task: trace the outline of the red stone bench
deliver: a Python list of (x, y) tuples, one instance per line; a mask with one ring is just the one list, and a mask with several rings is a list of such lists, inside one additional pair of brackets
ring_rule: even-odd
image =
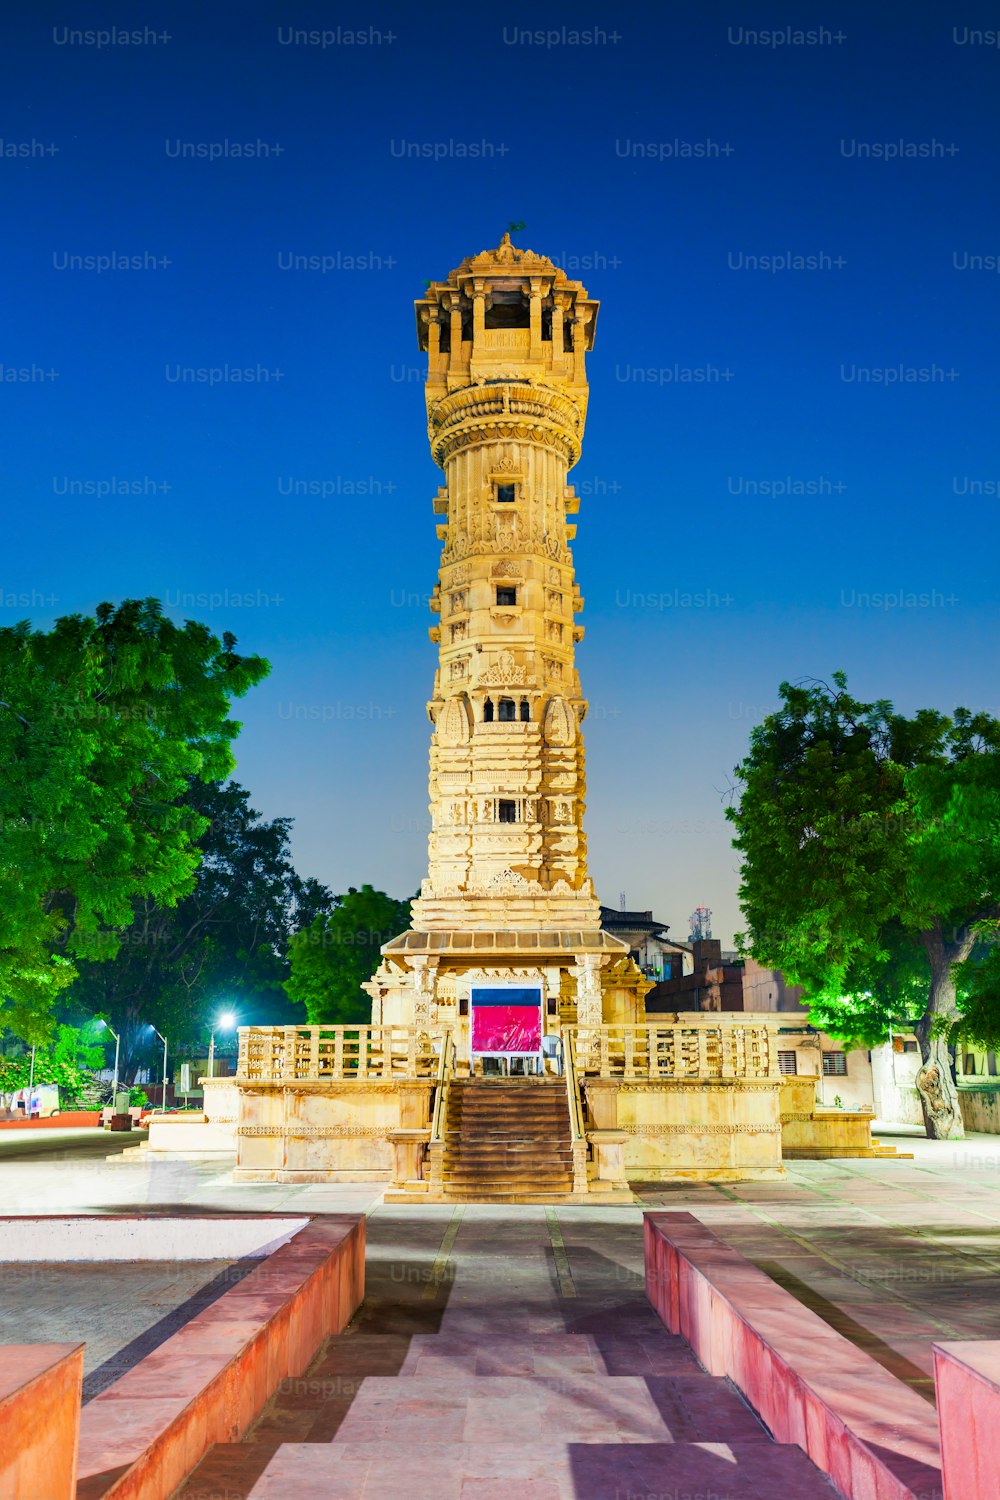
[(315, 1219), (85, 1407), (81, 1417), (77, 1500), (158, 1500), (171, 1494), (214, 1444), (234, 1441), (246, 1431), (285, 1378), (303, 1373), (326, 1338), (343, 1330), (364, 1296), (365, 1220), (356, 1216), (326, 1216)]
[(0, 1345), (0, 1496), (7, 1500), (70, 1500), (75, 1494), (77, 1443), (83, 1368), (83, 1345), (60, 1344)]
[[(942, 1489), (940, 1445), (933, 1407), (687, 1213), (645, 1213), (645, 1291), (654, 1308), (670, 1331), (685, 1338), (709, 1373), (728, 1376), (742, 1392), (778, 1442), (798, 1444), (850, 1500), (940, 1500)], [(982, 1500), (985, 1492), (966, 1490), (961, 1500)]]
[(964, 1341), (933, 1345), (934, 1370), (943, 1463), (945, 1500), (1000, 1500), (1000, 1463), (998, 1459), (998, 1433), (1000, 1429), (1000, 1341)]

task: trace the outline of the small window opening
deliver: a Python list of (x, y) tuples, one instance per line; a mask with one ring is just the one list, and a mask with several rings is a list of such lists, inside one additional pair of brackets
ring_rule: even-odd
[(528, 700), (521, 700), (520, 707), (520, 718), (522, 722), (530, 722), (531, 715), (530, 710), (530, 705)]
[(498, 805), (498, 821), (502, 823), (512, 823), (516, 822), (516, 802), (512, 800), (500, 799)]
[(489, 723), (494, 721), (494, 705), (492, 700), (488, 698), (484, 702), (483, 717), (483, 722)]
[(517, 602), (517, 592), (516, 587), (505, 587), (498, 586), (496, 590), (496, 602), (498, 606), (514, 606)]
[(499, 503), (513, 503), (516, 498), (516, 486), (512, 483), (507, 484), (498, 484), (496, 488), (496, 498)]
[(498, 718), (500, 722), (510, 722), (514, 721), (516, 717), (515, 704), (512, 699), (502, 698), (499, 702), (499, 709)]

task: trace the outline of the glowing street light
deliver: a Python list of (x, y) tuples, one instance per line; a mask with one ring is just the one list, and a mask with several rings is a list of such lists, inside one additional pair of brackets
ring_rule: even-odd
[(113, 1030), (108, 1022), (102, 1019), (100, 1023), (116, 1039), (112, 1095), (112, 1102), (114, 1106), (118, 1089), (119, 1071), (120, 1035)]
[(161, 1111), (166, 1113), (166, 1088), (167, 1058), (168, 1046), (167, 1039), (151, 1023), (147, 1029), (153, 1032), (163, 1043), (163, 1078), (161, 1104)]
[(219, 1016), (214, 1024), (210, 1037), (210, 1042), (208, 1064), (208, 1077), (214, 1077), (214, 1066), (215, 1034), (216, 1030), (223, 1031), (230, 1031), (237, 1025), (237, 1017), (233, 1011), (225, 1011)]

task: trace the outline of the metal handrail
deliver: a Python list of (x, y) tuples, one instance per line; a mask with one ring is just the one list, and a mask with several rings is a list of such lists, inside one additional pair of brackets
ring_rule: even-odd
[(562, 1036), (564, 1059), (564, 1073), (566, 1081), (572, 1137), (574, 1141), (585, 1141), (585, 1134), (578, 1086), (574, 1051), (573, 1038), (564, 1032)]
[(431, 1143), (440, 1142), (443, 1138), (443, 1129), (445, 1117), (445, 1101), (456, 1054), (456, 1050), (450, 1031), (445, 1031), (443, 1039), (436, 1088), (431, 1130)]

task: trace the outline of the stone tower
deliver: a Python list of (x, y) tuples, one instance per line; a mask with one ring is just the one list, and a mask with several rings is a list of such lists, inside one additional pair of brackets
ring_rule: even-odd
[(647, 984), (627, 958), (625, 945), (601, 929), (599, 907), (586, 868), (584, 753), (581, 726), (587, 711), (574, 661), (583, 601), (575, 580), (571, 544), (579, 502), (566, 476), (580, 455), (588, 399), (585, 354), (593, 345), (598, 303), (547, 258), (513, 246), (506, 234), (498, 248), (468, 259), (416, 303), (418, 341), (428, 357), (426, 392), (429, 442), (445, 478), (434, 503), (443, 550), (430, 609), (440, 618), (429, 630), (439, 656), (431, 702), (429, 872), (412, 912), (412, 929), (383, 947), (384, 960), (370, 985), (374, 1022), (451, 1026), (461, 1041), (469, 986), (477, 981), (542, 981), (552, 1021), (638, 1020)]

